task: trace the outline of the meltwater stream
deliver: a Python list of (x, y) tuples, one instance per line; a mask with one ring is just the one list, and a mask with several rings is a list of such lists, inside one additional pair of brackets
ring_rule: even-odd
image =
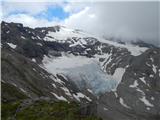
[(112, 90), (116, 88), (118, 84), (118, 80), (114, 79), (112, 79), (114, 78), (103, 71), (102, 71), (101, 67), (98, 63), (98, 60), (94, 58), (89, 58), (82, 56), (66, 55), (62, 55), (64, 56), (53, 58), (55, 57), (50, 58), (46, 56), (45, 56), (43, 60), (43, 64), (46, 70), (51, 73), (54, 74), (60, 73), (65, 75), (66, 76), (71, 80), (75, 82), (80, 89), (87, 87), (93, 91), (93, 93), (97, 94)]

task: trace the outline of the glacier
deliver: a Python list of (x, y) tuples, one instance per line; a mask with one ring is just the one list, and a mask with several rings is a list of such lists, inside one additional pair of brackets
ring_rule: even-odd
[[(60, 57), (49, 57), (45, 56), (43, 60), (43, 67), (50, 73), (55, 75), (56, 74), (62, 74), (64, 75), (71, 80), (74, 81), (81, 91), (81, 89), (87, 89), (89, 89), (88, 88), (92, 90), (95, 95), (100, 94), (106, 92), (113, 91), (111, 90), (116, 90), (116, 88), (121, 80), (120, 79), (113, 76), (115, 75), (109, 75), (105, 72), (103, 71), (97, 58), (88, 58), (84, 56), (75, 56), (71, 54), (64, 54)], [(122, 73), (122, 77), (124, 72)], [(115, 74), (117, 74), (116, 72)]]

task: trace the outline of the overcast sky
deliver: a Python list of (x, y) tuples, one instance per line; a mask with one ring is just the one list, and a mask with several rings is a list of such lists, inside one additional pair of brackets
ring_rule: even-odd
[(95, 34), (101, 36), (111, 37), (111, 36), (119, 38), (126, 41), (141, 39), (148, 42), (155, 44), (160, 44), (159, 31), (160, 26), (158, 22), (159, 22), (160, 11), (159, 7), (160, 3), (156, 2), (138, 2), (134, 1), (130, 2), (117, 2), (115, 1), (113, 2), (101, 0), (100, 2), (96, 1), (97, 2), (90, 2), (91, 0), (87, 2), (72, 2), (72, 0), (68, 0), (71, 2), (58, 0), (58, 2), (52, 2), (49, 0), (38, 0), (42, 2), (37, 2), (37, 0), (32, 0), (32, 2), (20, 2), (17, 0), (13, 0), (13, 2), (5, 0), (1, 3), (2, 5), (3, 20), (10, 22), (18, 22), (22, 23), (26, 26), (34, 27), (49, 26), (53, 26), (59, 24), (66, 26), (70, 28), (81, 29), (90, 33)]

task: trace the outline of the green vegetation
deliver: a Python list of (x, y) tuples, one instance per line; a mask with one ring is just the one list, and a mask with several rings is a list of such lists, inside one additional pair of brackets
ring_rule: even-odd
[(72, 103), (62, 102), (54, 102), (40, 101), (36, 101), (38, 102), (34, 102), (34, 104), (31, 104), (26, 107), (22, 108), (16, 114), (16, 111), (18, 107), (20, 102), (12, 103), (3, 103), (2, 106), (2, 120), (13, 120), (10, 118), (16, 118), (16, 120), (101, 120), (101, 119), (94, 116), (85, 115), (81, 115), (80, 108), (80, 107), (77, 103), (73, 102)]
[(17, 109), (20, 104), (19, 100), (18, 102), (6, 103), (1, 103), (1, 120), (12, 120), (14, 116), (14, 114), (15, 114)]
[(18, 99), (19, 100), (24, 99), (28, 98), (27, 97), (24, 93), (19, 90), (14, 86), (10, 84), (1, 82), (1, 88), (2, 96), (2, 100), (8, 100), (6, 101), (10, 100), (8, 101), (14, 101)]

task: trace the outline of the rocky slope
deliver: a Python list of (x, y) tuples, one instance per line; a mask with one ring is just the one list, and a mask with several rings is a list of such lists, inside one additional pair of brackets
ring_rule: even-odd
[(135, 56), (128, 67), (127, 65), (126, 71), (123, 76), (120, 84), (118, 85), (117, 90), (112, 92), (106, 93), (99, 98), (99, 104), (98, 108), (99, 113), (98, 114), (103, 116), (105, 119), (110, 118), (114, 120), (126, 120), (130, 119), (131, 120), (138, 120), (136, 119), (143, 120), (156, 120), (160, 119), (160, 112), (159, 114), (160, 108), (160, 82), (159, 84), (160, 78), (159, 70), (160, 68), (160, 50), (158, 49), (149, 49), (144, 53), (140, 56), (136, 57)]
[[(131, 44), (122, 44), (106, 40), (86, 33), (82, 31), (69, 29), (63, 26), (59, 26), (39, 28), (31, 29), (33, 28), (24, 27), (22, 24), (2, 22), (1, 26), (2, 30), (2, 39), (1, 43), (2, 53), (2, 101), (8, 101), (23, 98), (23, 99), (30, 98), (34, 99), (39, 98), (45, 98), (57, 100), (72, 101), (83, 103), (93, 102), (97, 106), (95, 114), (102, 117), (105, 120), (138, 120), (158, 120), (160, 117), (160, 61), (160, 49), (152, 45), (143, 42)], [(17, 91), (16, 94), (12, 94), (12, 90)]]
[[(76, 101), (81, 99), (86, 101), (90, 101), (90, 99), (84, 95), (83, 97), (77, 95), (81, 94), (83, 95), (78, 89), (74, 83), (70, 82), (67, 78), (60, 74), (56, 74), (56, 76), (50, 74), (43, 69), (32, 61), (25, 57), (19, 54), (14, 51), (7, 50), (4, 48), (2, 48), (2, 59), (1, 57), (2, 65), (2, 101), (6, 101), (15, 100), (17, 96), (12, 95), (12, 91), (7, 90), (9, 85), (21, 92), (27, 97), (31, 98), (44, 97), (49, 97), (53, 98), (67, 101), (70, 100)], [(3, 93), (3, 86), (5, 90)]]

